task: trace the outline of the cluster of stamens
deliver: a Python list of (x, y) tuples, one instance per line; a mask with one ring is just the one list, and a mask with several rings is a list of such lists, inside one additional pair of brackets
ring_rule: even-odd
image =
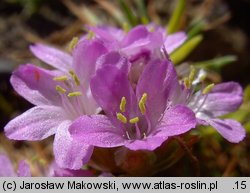
[[(193, 83), (195, 79), (195, 77), (197, 73), (196, 74), (196, 70), (194, 66), (191, 66), (191, 68), (189, 76), (184, 78), (183, 83), (184, 81), (184, 87), (185, 85), (186, 89), (190, 89), (191, 88)], [(207, 86), (202, 90), (202, 94), (205, 95), (209, 93), (213, 89), (214, 85), (214, 83), (210, 84)], [(203, 83), (204, 79), (205, 81), (206, 75), (204, 74), (200, 77), (199, 78), (199, 82), (202, 83)]]
[[(193, 106), (197, 106), (195, 112), (199, 112), (199, 111), (203, 106), (205, 103), (207, 99), (208, 94), (211, 92), (215, 85), (214, 83), (207, 85), (204, 89), (204, 81), (206, 77), (206, 75), (204, 74), (200, 76), (198, 82), (201, 83), (201, 94), (198, 96), (193, 104)], [(191, 68), (189, 76), (184, 78), (183, 82), (186, 89), (190, 89), (190, 93), (188, 97), (187, 98), (187, 102), (188, 104), (191, 99), (192, 101), (192, 97), (196, 89), (195, 90), (195, 86), (193, 86), (193, 83), (197, 74), (194, 66), (191, 66)], [(203, 99), (201, 97), (204, 96)], [(201, 100), (202, 99), (202, 102), (200, 102)], [(199, 89), (200, 91), (200, 88)]]
[[(126, 116), (124, 114), (126, 111), (126, 104), (127, 102), (125, 97), (123, 97), (122, 96), (121, 101), (119, 106), (120, 112), (116, 113), (116, 116), (119, 121), (125, 124), (129, 123), (128, 122), (135, 125), (135, 129), (136, 135), (137, 137), (141, 137), (141, 132), (137, 124), (140, 120), (138, 116), (132, 118), (128, 120)], [(138, 103), (138, 106), (140, 110), (142, 115), (145, 115), (146, 109), (147, 93), (144, 93)], [(130, 132), (126, 130), (125, 132), (129, 140), (130, 138), (131, 140)], [(144, 131), (143, 133), (143, 137), (147, 136), (146, 135)]]
[[(76, 86), (80, 86), (80, 81), (76, 74), (72, 71), (70, 69), (69, 73), (74, 82)], [(54, 77), (53, 81), (63, 82), (67, 83), (67, 82), (69, 79), (69, 77), (65, 75), (66, 76), (60, 76)], [(56, 85), (55, 90), (56, 88), (56, 91), (62, 94), (66, 93), (67, 91), (66, 89), (59, 85)], [(79, 91), (74, 91), (76, 92), (70, 92), (66, 95), (69, 97), (80, 96), (83, 94)]]
[[(122, 97), (121, 100), (119, 108), (121, 112), (118, 112), (116, 115), (118, 120), (125, 124), (128, 122), (128, 121), (125, 115), (121, 114), (124, 113), (126, 110), (126, 102), (127, 102), (125, 97)], [(138, 104), (139, 107), (142, 115), (144, 115), (146, 111), (146, 107), (145, 106), (147, 98), (147, 94), (145, 93), (144, 93), (141, 98)], [(129, 123), (134, 124), (135, 124), (140, 121), (139, 117), (134, 117), (129, 120)]]

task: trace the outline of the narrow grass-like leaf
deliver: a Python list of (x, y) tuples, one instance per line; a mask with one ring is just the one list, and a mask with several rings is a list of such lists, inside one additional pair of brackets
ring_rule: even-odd
[(192, 25), (188, 31), (188, 39), (190, 39), (197, 35), (203, 31), (206, 24), (204, 20), (201, 20)]
[(127, 21), (124, 15), (120, 9), (119, 7), (112, 3), (108, 1), (99, 0), (95, 0), (103, 9), (115, 19), (120, 26), (124, 26), (122, 25), (127, 22)]
[(11, 105), (0, 93), (0, 109), (3, 113), (4, 111), (4, 114), (10, 115), (13, 110)]
[(250, 102), (250, 84), (247, 86), (246, 87), (244, 91), (244, 102)]
[(186, 5), (186, 0), (178, 0), (176, 7), (170, 19), (167, 29), (168, 33), (170, 34), (175, 32), (178, 31), (178, 26), (179, 28), (181, 18), (184, 12)]
[(250, 115), (250, 110), (245, 108), (250, 106), (248, 105), (243, 105), (243, 107), (240, 107), (242, 108), (234, 112), (228, 114), (224, 116), (221, 116), (224, 118), (233, 119), (238, 121), (242, 123), (246, 121), (246, 120)]
[(171, 54), (170, 53), (170, 57), (174, 64), (178, 64), (182, 61), (197, 47), (201, 41), (202, 41), (203, 37), (202, 35), (198, 35), (189, 40), (184, 43), (184, 44)]
[(90, 9), (83, 5), (79, 6), (73, 2), (69, 0), (62, 0), (62, 1), (67, 8), (80, 20), (84, 23), (90, 25), (96, 25), (100, 24), (101, 20), (98, 18), (97, 17)]
[(194, 63), (192, 64), (202, 68), (207, 68), (218, 71), (224, 67), (224, 66), (234, 62), (237, 60), (237, 57), (232, 55), (230, 55), (226, 56), (220, 57), (205, 61), (197, 62), (198, 63)]
[(148, 24), (149, 22), (149, 21), (146, 8), (145, 6), (145, 2), (141, 0), (134, 0), (137, 6), (139, 15), (140, 15), (140, 19), (142, 24)]
[(137, 19), (136, 17), (133, 13), (131, 9), (132, 8), (129, 8), (128, 4), (123, 0), (119, 0), (120, 5), (122, 9), (124, 12), (125, 16), (126, 16), (128, 21), (131, 26), (136, 26), (138, 22), (137, 23)]
[(247, 133), (250, 133), (250, 122), (248, 122), (243, 125), (246, 130)]

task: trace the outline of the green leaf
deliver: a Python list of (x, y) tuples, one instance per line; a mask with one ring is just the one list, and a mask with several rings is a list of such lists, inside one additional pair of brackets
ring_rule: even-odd
[(136, 26), (138, 22), (137, 23), (137, 19), (136, 17), (133, 13), (131, 9), (132, 8), (129, 8), (128, 4), (123, 0), (119, 0), (120, 5), (122, 9), (124, 12), (125, 16), (126, 16), (128, 21), (131, 26)]
[(168, 33), (171, 34), (177, 31), (178, 31), (178, 26), (179, 28), (181, 18), (184, 12), (186, 5), (186, 0), (178, 0), (176, 7), (170, 19), (167, 29)]
[(82, 10), (83, 10), (82, 12), (86, 18), (91, 24), (96, 25), (100, 25), (101, 23), (100, 19), (98, 18), (92, 10), (84, 6), (82, 6)]
[(98, 0), (96, 0), (97, 3), (105, 10), (106, 10), (107, 13), (111, 15), (111, 17), (113, 17), (120, 26), (123, 26), (127, 21), (123, 13), (120, 9), (120, 7), (117, 7), (119, 6), (113, 3), (108, 1)]
[(250, 85), (249, 85), (245, 88), (244, 93), (244, 102), (250, 102)]
[(202, 32), (206, 24), (204, 20), (199, 20), (201, 21), (198, 21), (192, 25), (188, 31), (187, 36), (188, 34), (188, 39), (190, 39), (195, 36)]
[(236, 120), (242, 123), (250, 116), (250, 110), (241, 108), (241, 109), (238, 110), (232, 113), (228, 114), (224, 116), (223, 117), (223, 118), (227, 118)]
[(248, 122), (243, 125), (243, 126), (246, 130), (247, 133), (250, 133), (250, 122)]
[(139, 15), (140, 15), (140, 19), (142, 24), (148, 24), (149, 22), (149, 21), (146, 8), (145, 6), (145, 2), (141, 0), (134, 0), (137, 6)]
[(220, 57), (205, 61), (198, 62), (191, 64), (194, 65), (195, 65), (201, 68), (208, 68), (213, 70), (218, 71), (223, 67), (227, 65), (236, 61), (237, 61), (237, 57), (233, 55), (230, 55), (226, 56)]
[(33, 15), (32, 14), (36, 13), (42, 5), (46, 3), (46, 1), (48, 2), (48, 0), (10, 0), (6, 0), (6, 2), (10, 3), (17, 4), (21, 5), (23, 7), (23, 11), (25, 15), (29, 17)]
[(0, 110), (5, 114), (6, 114), (10, 115), (13, 110), (11, 104), (12, 103), (9, 103), (0, 93)]
[(170, 57), (174, 64), (178, 64), (186, 58), (200, 43), (202, 41), (203, 37), (202, 35), (198, 35), (196, 36), (191, 39), (187, 41), (180, 47), (175, 51), (174, 52), (170, 54)]

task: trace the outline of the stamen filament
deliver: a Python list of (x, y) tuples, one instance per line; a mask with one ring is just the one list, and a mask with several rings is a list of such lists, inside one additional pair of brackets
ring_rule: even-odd
[(117, 115), (117, 119), (121, 121), (123, 123), (127, 123), (127, 119), (123, 114), (119, 113), (115, 114)]
[(151, 131), (152, 125), (151, 127), (151, 122), (149, 118), (147, 112), (144, 116), (147, 122), (148, 127), (146, 127), (148, 128), (144, 130), (144, 133), (150, 133)]
[(129, 134), (127, 130), (126, 132), (125, 132), (128, 139), (130, 140), (131, 139)]
[(62, 93), (62, 94), (66, 92), (66, 90), (60, 86), (58, 84), (55, 88), (57, 92)]
[(122, 97), (120, 104), (120, 110), (123, 112), (125, 112), (126, 108), (126, 98), (124, 97)]
[[(205, 103), (207, 99), (208, 95), (206, 95), (203, 100), (199, 107), (195, 110), (195, 113), (198, 113), (201, 109)], [(201, 94), (200, 96), (202, 96)]]
[(56, 76), (58, 77), (54, 77), (53, 80), (56, 81), (66, 81), (68, 79), (67, 76)]
[(209, 85), (203, 89), (202, 94), (205, 95), (209, 93), (209, 91), (210, 93), (213, 88), (214, 88), (215, 84), (213, 83)]
[(136, 137), (138, 139), (142, 138), (141, 137), (141, 132), (139, 127), (137, 123), (135, 123)]
[(137, 117), (135, 117), (131, 119), (128, 121), (132, 124), (134, 124), (138, 122), (139, 120), (139, 118)]
[(145, 114), (146, 110), (145, 104), (147, 100), (147, 93), (144, 93), (141, 98), (139, 102), (139, 107), (142, 114), (143, 116)]
[(81, 96), (83, 94), (81, 92), (77, 91), (76, 92), (72, 92), (67, 95), (69, 97)]

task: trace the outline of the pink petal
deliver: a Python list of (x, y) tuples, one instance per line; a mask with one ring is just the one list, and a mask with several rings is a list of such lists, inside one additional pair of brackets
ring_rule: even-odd
[(77, 45), (74, 50), (73, 55), (73, 69), (76, 73), (79, 78), (80, 78), (81, 82), (83, 82), (84, 86), (89, 86), (90, 77), (95, 73), (96, 66), (96, 62), (99, 57), (107, 52), (107, 50), (101, 42), (97, 41), (84, 41), (84, 40), (77, 44)]
[(58, 104), (62, 103), (61, 102), (61, 97), (55, 89), (56, 85), (56, 83), (53, 79), (57, 74), (57, 73), (29, 64), (25, 65), (21, 65), (17, 70), (15, 70), (10, 80), (12, 85), (17, 93), (24, 97), (27, 100), (32, 103), (36, 105)]
[(75, 140), (71, 137), (69, 132), (68, 130), (71, 124), (71, 122), (69, 121), (65, 121), (59, 125), (56, 135), (55, 134), (54, 146), (53, 146), (56, 163), (57, 163), (59, 167), (63, 168), (74, 169), (80, 169), (84, 164), (88, 162), (92, 154), (93, 148), (93, 147), (83, 143), (79, 140)]
[(54, 134), (56, 131), (60, 123), (66, 119), (67, 119), (65, 114), (64, 113), (63, 109), (59, 107), (51, 106), (37, 106), (32, 108), (10, 121), (4, 128), (6, 136), (11, 139), (18, 140), (41, 140), (46, 138)]
[(167, 70), (168, 65), (171, 65), (167, 63), (169, 62), (163, 62), (159, 60), (155, 60), (146, 65), (138, 82), (136, 89), (137, 100), (139, 101), (143, 94), (146, 93), (147, 95), (146, 110), (148, 115), (152, 122), (152, 127), (154, 127), (156, 123), (159, 119), (161, 115), (164, 111), (166, 107), (167, 99), (164, 91), (165, 81)]
[(40, 44), (36, 44), (31, 46), (30, 45), (30, 49), (33, 54), (38, 58), (44, 62), (62, 71), (67, 72), (71, 69), (72, 61), (72, 57), (67, 53), (60, 50), (46, 45)]
[(172, 108), (168, 109), (164, 114), (158, 126), (157, 127), (157, 131), (155, 132), (159, 132), (162, 136), (174, 136), (182, 134), (187, 132), (196, 126), (196, 121), (195, 114), (190, 109), (183, 105), (177, 105)]
[(126, 141), (125, 145), (128, 149), (136, 151), (137, 150), (147, 150), (152, 151), (156, 149), (158, 147), (165, 141), (166, 141), (168, 137), (166, 136), (158, 136), (156, 133), (156, 136), (149, 136), (144, 139), (138, 140), (130, 140)]
[(233, 112), (239, 108), (243, 101), (243, 92), (242, 88), (238, 83), (234, 82), (227, 82), (225, 83), (217, 84), (213, 89), (208, 95), (204, 106), (202, 109), (205, 112), (211, 112), (211, 114), (215, 117), (221, 116), (229, 113)]
[(118, 68), (123, 70), (124, 72), (128, 73), (130, 65), (129, 65), (127, 60), (126, 57), (122, 57), (120, 54), (120, 53), (114, 51), (112, 52), (108, 52), (108, 53), (101, 56), (99, 58), (96, 63), (96, 69), (99, 69), (107, 65), (112, 65), (117, 67)]
[(125, 35), (124, 31), (118, 28), (117, 28), (110, 26), (87, 26), (87, 28), (95, 33), (95, 37), (96, 36), (102, 40), (106, 40), (104, 41), (107, 42), (111, 43), (115, 41), (119, 41), (123, 39)]
[(122, 42), (122, 46), (125, 47), (126, 47), (139, 41), (143, 40), (148, 37), (149, 33), (146, 27), (142, 25), (138, 25), (140, 26), (137, 26), (131, 29), (125, 37)]
[(122, 136), (121, 131), (119, 128), (115, 128), (106, 116), (102, 115), (95, 115), (91, 116), (83, 116), (78, 119), (71, 125), (69, 130), (74, 140), (87, 144), (100, 147), (115, 147), (120, 146), (124, 144), (124, 140)]
[(16, 175), (15, 171), (14, 170), (11, 162), (9, 158), (5, 155), (0, 153), (0, 177), (15, 177)]
[(23, 160), (19, 162), (18, 170), (17, 173), (19, 177), (31, 177), (30, 166)]
[(246, 131), (245, 130), (240, 123), (234, 120), (230, 119), (220, 120), (222, 119), (212, 119), (208, 121), (207, 121), (210, 125), (216, 129), (222, 136), (230, 142), (233, 143), (238, 143), (244, 139), (246, 135)]
[(61, 168), (55, 163), (53, 163), (50, 168), (50, 170), (48, 176), (53, 177), (92, 177), (93, 175), (89, 170), (85, 170), (81, 169), (77, 170), (73, 170)]
[(97, 69), (96, 75), (92, 78), (91, 83), (91, 90), (94, 97), (97, 102), (102, 108), (105, 112), (112, 116), (116, 118), (116, 112), (120, 112), (119, 107), (122, 97), (125, 97), (127, 102), (126, 105), (126, 113), (128, 114), (133, 111), (135, 111), (134, 109), (136, 106), (137, 108), (135, 95), (133, 90), (128, 79), (127, 73), (122, 70), (117, 68), (116, 66), (107, 65), (102, 68), (98, 70)]
[(166, 40), (164, 44), (166, 49), (169, 54), (173, 52), (173, 51), (184, 43), (187, 38), (187, 35), (183, 32), (179, 32), (169, 35), (166, 36)]

